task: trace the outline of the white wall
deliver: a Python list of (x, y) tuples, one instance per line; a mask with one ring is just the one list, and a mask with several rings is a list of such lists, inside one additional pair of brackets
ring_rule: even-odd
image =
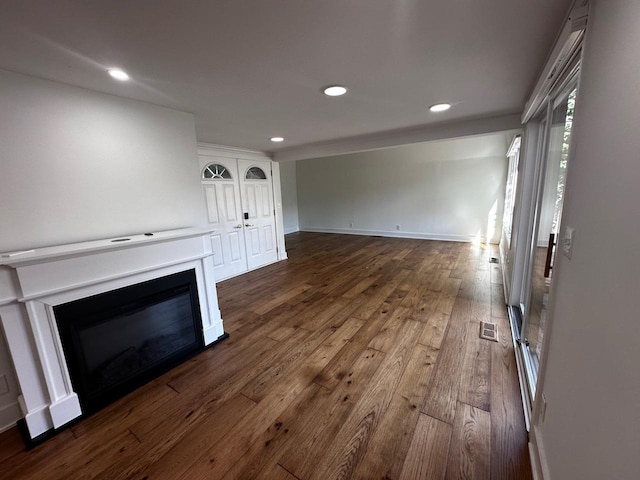
[(507, 164), (506, 153), (512, 134), (499, 134), (425, 143), (374, 151), (307, 160), (297, 161), (298, 205), (301, 230), (369, 234), (466, 241), (480, 235), (483, 239), (489, 234), (490, 241), (497, 242), (500, 236)]
[(284, 233), (286, 234), (298, 231), (299, 227), (298, 200), (297, 193), (296, 166), (296, 162), (292, 161), (286, 162), (279, 162), (281, 183), (283, 216), (284, 222)]
[[(0, 252), (198, 225), (205, 224), (205, 208), (199, 178), (193, 115), (0, 70), (0, 230)], [(4, 408), (16, 413), (16, 388), (4, 341), (0, 335), (0, 374), (10, 377), (10, 392), (0, 396), (0, 429), (7, 424), (7, 416), (1, 416)], [(0, 302), (7, 289), (7, 271), (0, 271)]]
[(2, 148), (2, 168), (0, 180), (0, 224), (4, 230), (0, 242), (0, 251), (35, 247), (200, 224), (204, 221), (204, 207), (199, 185), (194, 119), (192, 115), (0, 70), (0, 144)]
[(550, 480), (626, 480), (639, 477), (640, 463), (640, 329), (636, 295), (640, 285), (640, 136), (637, 131), (640, 124), (640, 35), (640, 3), (636, 0), (596, 1), (590, 16), (581, 82), (576, 108), (573, 138), (576, 148), (569, 167), (563, 225), (576, 228), (572, 260), (559, 254), (555, 272), (556, 286), (552, 303), (553, 315), (548, 353), (541, 390), (547, 401), (546, 416), (534, 420), (534, 439), (544, 452)]

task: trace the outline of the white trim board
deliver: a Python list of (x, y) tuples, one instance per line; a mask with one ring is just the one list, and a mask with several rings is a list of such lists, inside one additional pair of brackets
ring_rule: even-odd
[(284, 230), (284, 234), (286, 235), (292, 233), (294, 233), (300, 231), (300, 230), (298, 227), (294, 226), (292, 227), (285, 227)]
[(199, 142), (198, 141), (197, 148), (198, 155), (238, 159), (255, 160), (270, 160), (272, 159), (270, 155), (264, 152), (260, 151), (245, 149), (214, 144)]
[(545, 450), (537, 426), (533, 426), (529, 434), (530, 438), (529, 447), (531, 466), (534, 480), (551, 480), (551, 478), (548, 466)]
[(7, 405), (0, 408), (0, 433), (1, 433), (15, 426), (16, 422), (23, 416), (18, 403), (16, 402)]
[(547, 97), (558, 81), (566, 73), (565, 68), (575, 53), (581, 47), (587, 22), (589, 0), (574, 0), (568, 15), (539, 76), (535, 86), (526, 104), (521, 119), (523, 125), (532, 119), (544, 104)]
[[(364, 230), (349, 228), (342, 229), (338, 228), (327, 228), (307, 227), (301, 226), (299, 231), (304, 232), (323, 233), (346, 234), (353, 235), (376, 236), (396, 238), (404, 238), (443, 241), (447, 241), (471, 243), (475, 240), (475, 235), (446, 235), (430, 233), (395, 231)], [(484, 244), (486, 239), (483, 237), (479, 239)]]

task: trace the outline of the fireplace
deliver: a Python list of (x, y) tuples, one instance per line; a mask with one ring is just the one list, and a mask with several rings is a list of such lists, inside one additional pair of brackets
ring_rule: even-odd
[(204, 345), (194, 270), (189, 270), (53, 307), (72, 383), (80, 401), (83, 412), (88, 413), (100, 408), (156, 377), (193, 355), (201, 351)]
[(0, 289), (0, 317), (21, 392), (18, 401), (24, 416), (20, 423), (28, 439), (37, 443), (71, 421), (108, 403), (212, 344), (226, 337), (218, 305), (210, 230), (188, 228), (183, 229), (0, 254), (0, 277), (6, 279), (4, 289)]

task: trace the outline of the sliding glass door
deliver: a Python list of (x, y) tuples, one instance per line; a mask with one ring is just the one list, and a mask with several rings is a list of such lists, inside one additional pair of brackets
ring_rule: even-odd
[(520, 347), (522, 351), (531, 399), (535, 398), (535, 391), (544, 338), (548, 325), (548, 315), (549, 297), (555, 262), (557, 257), (565, 187), (569, 158), (569, 149), (576, 96), (576, 82), (572, 81), (548, 103), (548, 107), (540, 123), (541, 128), (538, 143), (539, 165), (536, 204), (530, 248), (525, 265), (521, 307), (520, 305), (522, 323), (518, 329)]

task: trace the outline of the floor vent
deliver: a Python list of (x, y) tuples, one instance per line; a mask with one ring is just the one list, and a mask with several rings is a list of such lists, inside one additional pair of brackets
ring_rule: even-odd
[(480, 338), (496, 342), (498, 341), (498, 336), (497, 327), (494, 323), (482, 322), (480, 324)]
[(494, 257), (491, 257), (489, 261), (489, 263), (495, 264), (499, 264), (499, 262), (498, 258)]

